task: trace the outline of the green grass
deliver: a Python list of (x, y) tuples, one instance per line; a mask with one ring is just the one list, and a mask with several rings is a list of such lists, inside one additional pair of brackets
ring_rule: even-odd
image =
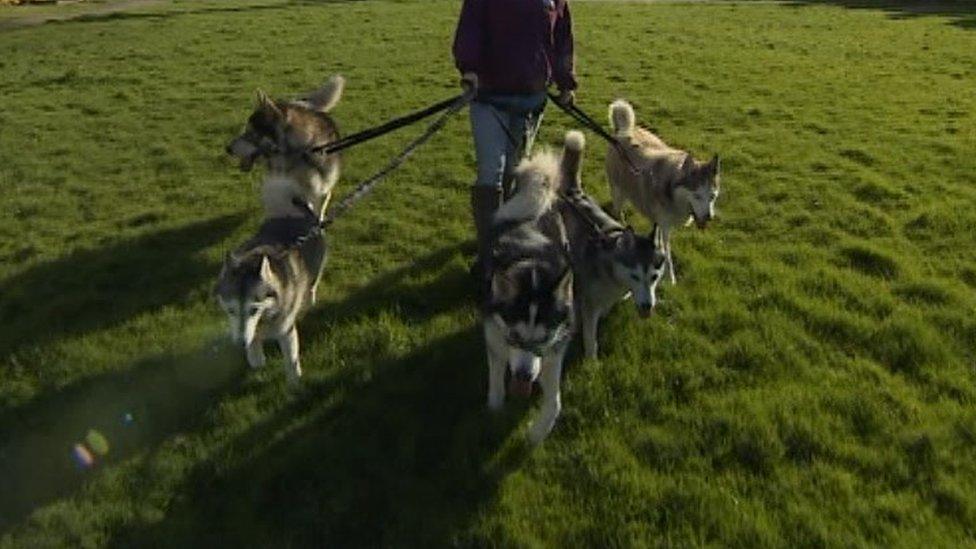
[[(599, 116), (616, 96), (633, 100), (640, 119), (673, 143), (704, 155), (721, 152), (724, 172), (719, 221), (707, 231), (680, 230), (674, 240), (679, 285), (663, 287), (658, 315), (644, 323), (623, 304), (602, 325), (600, 363), (571, 358), (564, 380), (564, 413), (546, 443), (530, 450), (522, 442), (531, 406), (513, 404), (497, 418), (484, 411), (486, 372), (467, 266), (471, 251), (466, 189), (474, 170), (468, 125), (461, 116), (330, 230), (332, 252), (317, 307), (301, 325), (306, 388), (289, 394), (278, 357), (263, 371), (250, 372), (222, 340), (223, 320), (209, 294), (222, 255), (259, 224), (258, 175), (241, 175), (221, 151), (243, 122), (258, 86), (281, 96), (309, 90), (337, 71), (348, 77), (348, 89), (334, 116), (348, 133), (456, 93), (449, 53), (457, 2), (184, 2), (0, 32), (0, 443), (0, 546), (529, 546), (965, 546), (976, 542), (976, 156), (975, 9), (960, 2), (950, 12), (906, 13), (896, 5), (851, 9), (836, 5), (575, 3), (582, 108)], [(381, 165), (419, 129), (409, 129), (349, 152), (340, 193)], [(91, 427), (104, 432), (113, 448), (95, 469), (77, 472), (67, 454)], [(601, 169), (605, 148), (591, 135), (583, 181), (603, 201), (609, 197)], [(570, 122), (550, 108), (540, 141), (558, 143)]]

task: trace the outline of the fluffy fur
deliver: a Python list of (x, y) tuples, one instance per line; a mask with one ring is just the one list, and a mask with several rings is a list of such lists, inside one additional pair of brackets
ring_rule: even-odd
[(525, 396), (531, 392), (532, 384), (538, 381), (543, 393), (540, 412), (529, 428), (529, 439), (536, 444), (549, 434), (561, 410), (560, 381), (563, 360), (575, 326), (572, 285), (573, 275), (566, 249), (565, 229), (558, 208), (558, 193), (564, 168), (560, 156), (551, 151), (543, 151), (520, 163), (515, 172), (516, 194), (496, 212), (493, 225), (494, 236), (488, 263), (489, 285), (482, 308), (483, 326), (488, 358), (489, 385), (487, 402), (490, 409), (497, 410), (503, 405), (506, 396), (505, 377), (510, 376), (509, 392)]
[(326, 257), (326, 245), (319, 226), (320, 219), (308, 208), (304, 208), (306, 215), (302, 217), (275, 217), (266, 219), (255, 235), (226, 257), (214, 291), (227, 316), (232, 339), (243, 346), (249, 364), (256, 369), (265, 363), (263, 347), (267, 340), (276, 340), (285, 359), (286, 374), (290, 383), (297, 383), (302, 373), (300, 361), (297, 319), (314, 303), (316, 289)]
[[(660, 226), (665, 249), (667, 269), (673, 284), (675, 280), (670, 244), (670, 234), (673, 228), (692, 218), (703, 229), (714, 216), (714, 204), (720, 189), (720, 162), (717, 155), (707, 162), (696, 161), (688, 152), (673, 148), (651, 132), (636, 125), (636, 116), (631, 104), (619, 99), (610, 105), (609, 116), (613, 131), (629, 161), (625, 160), (616, 146), (608, 146), (606, 167), (614, 208), (619, 217), (625, 203), (629, 202), (642, 214)], [(637, 166), (638, 172), (634, 172), (631, 166)]]
[(262, 158), (267, 161), (268, 171), (262, 187), (262, 200), (267, 217), (298, 216), (304, 215), (291, 203), (294, 198), (311, 205), (317, 215), (321, 215), (327, 206), (333, 188), (338, 180), (340, 168), (340, 154), (326, 154), (310, 151), (312, 147), (325, 145), (339, 138), (338, 130), (329, 113), (339, 101), (345, 86), (345, 80), (336, 74), (320, 88), (303, 99), (288, 101), (275, 101), (259, 90), (255, 109), (250, 116), (243, 133), (230, 142), (226, 151), (240, 160), (240, 168), (244, 171), (250, 170), (256, 160)]
[(614, 305), (630, 294), (641, 317), (648, 318), (656, 303), (656, 288), (664, 267), (664, 257), (658, 227), (648, 236), (638, 235), (629, 227), (625, 227), (610, 216), (583, 190), (581, 177), (583, 139), (579, 132), (569, 132), (566, 136), (567, 149), (564, 154), (562, 182), (563, 217), (573, 264), (575, 311), (579, 320), (585, 355), (590, 358), (597, 358), (597, 332), (599, 321)]

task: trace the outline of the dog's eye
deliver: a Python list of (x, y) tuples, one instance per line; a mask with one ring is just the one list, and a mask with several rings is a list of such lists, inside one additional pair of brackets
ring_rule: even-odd
[(260, 310), (260, 307), (253, 305), (248, 308), (248, 312), (249, 316), (253, 316), (257, 314)]
[(632, 273), (630, 276), (630, 277), (633, 281), (638, 282), (640, 281), (640, 277), (636, 274)]

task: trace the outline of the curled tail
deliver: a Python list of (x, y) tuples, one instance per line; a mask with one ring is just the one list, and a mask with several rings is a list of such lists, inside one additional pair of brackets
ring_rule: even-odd
[(565, 192), (570, 191), (582, 191), (581, 176), (581, 167), (582, 155), (585, 144), (585, 138), (582, 132), (574, 130), (568, 131), (565, 135), (563, 152), (560, 164), (561, 178), (561, 182), (560, 189)]
[(308, 98), (308, 102), (317, 110), (321, 112), (328, 112), (338, 103), (344, 90), (345, 80), (341, 75), (333, 75), (322, 87), (311, 94)]
[(524, 222), (538, 219), (550, 209), (555, 201), (561, 177), (560, 159), (553, 151), (545, 150), (537, 153), (531, 158), (522, 161), (515, 170), (516, 186), (516, 193), (498, 209), (495, 215), (495, 223)]
[(615, 134), (619, 137), (626, 137), (631, 135), (636, 125), (634, 110), (630, 103), (621, 99), (612, 102), (609, 108), (609, 117), (611, 126)]

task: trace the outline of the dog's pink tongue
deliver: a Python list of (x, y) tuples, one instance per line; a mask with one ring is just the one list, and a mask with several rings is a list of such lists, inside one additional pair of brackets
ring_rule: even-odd
[(509, 393), (522, 398), (527, 398), (531, 396), (532, 392), (532, 382), (527, 380), (519, 379), (513, 376), (510, 380), (508, 389)]

